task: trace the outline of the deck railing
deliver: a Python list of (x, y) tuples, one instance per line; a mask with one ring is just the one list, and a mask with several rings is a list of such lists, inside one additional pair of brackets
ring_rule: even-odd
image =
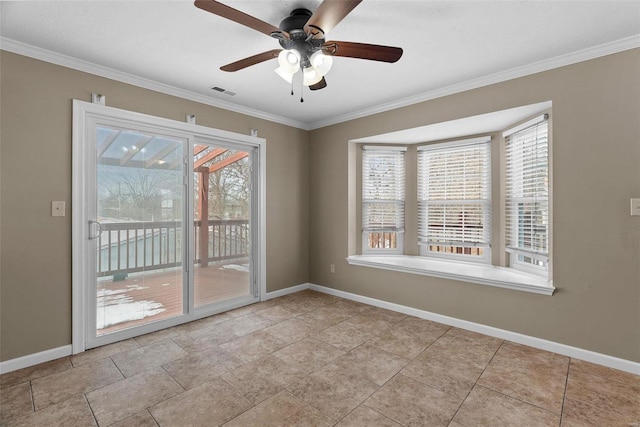
[[(148, 222), (102, 223), (102, 232), (98, 239), (99, 255), (97, 261), (98, 276), (106, 276), (182, 266), (182, 223), (178, 221)], [(207, 246), (208, 262), (244, 258), (249, 254), (249, 220), (208, 220)], [(196, 258), (200, 253), (200, 221), (194, 221), (195, 250)], [(196, 259), (196, 263), (200, 263), (200, 259)]]

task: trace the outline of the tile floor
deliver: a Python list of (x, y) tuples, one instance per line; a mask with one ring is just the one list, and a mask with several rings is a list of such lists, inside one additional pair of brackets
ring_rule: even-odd
[(215, 316), (0, 376), (0, 424), (8, 426), (217, 426), (482, 426), (640, 426), (640, 377), (634, 375), (452, 327), (312, 291), (303, 291)]

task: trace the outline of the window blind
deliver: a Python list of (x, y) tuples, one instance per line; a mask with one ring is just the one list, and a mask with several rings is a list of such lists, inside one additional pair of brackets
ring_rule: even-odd
[(405, 147), (394, 147), (364, 146), (363, 151), (362, 181), (363, 217), (362, 224), (364, 232), (404, 232), (405, 183)]
[(548, 258), (549, 244), (549, 162), (548, 135), (548, 118), (545, 114), (527, 126), (516, 131), (505, 132), (506, 152), (506, 196), (505, 200), (506, 250), (517, 255), (520, 260), (538, 266), (544, 266)]
[[(490, 137), (418, 147), (418, 240), (420, 245), (430, 250), (435, 246), (440, 247), (470, 248), (475, 247), (490, 247), (491, 239), (491, 230)], [(452, 251), (456, 253), (482, 255), (482, 251)], [(449, 250), (441, 252), (453, 253)]]

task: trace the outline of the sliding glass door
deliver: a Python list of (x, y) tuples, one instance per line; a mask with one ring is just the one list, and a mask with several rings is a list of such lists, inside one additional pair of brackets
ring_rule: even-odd
[(185, 192), (183, 182), (185, 174), (184, 152), (189, 140), (156, 132), (100, 124), (95, 127), (96, 161), (96, 218), (94, 234), (96, 253), (96, 335), (100, 336), (147, 323), (182, 315), (184, 294), (183, 250), (185, 213), (184, 208)]
[[(219, 137), (184, 124), (81, 102), (83, 108), (82, 133), (74, 132), (74, 181), (78, 179), (74, 186), (74, 266), (74, 311), (82, 314), (82, 319), (74, 320), (74, 352), (168, 327), (258, 301), (262, 280), (257, 230), (263, 217), (255, 188), (262, 188), (258, 175), (260, 146), (244, 135), (232, 139), (227, 132)], [(80, 335), (78, 328), (82, 330), (82, 345), (75, 345)], [(108, 114), (86, 114), (87, 109)]]
[(235, 149), (218, 145), (214, 142), (200, 141), (194, 148), (194, 232), (195, 252), (193, 273), (194, 281), (194, 307), (201, 307), (237, 297), (247, 296), (252, 293), (251, 280), (251, 207), (251, 151)]

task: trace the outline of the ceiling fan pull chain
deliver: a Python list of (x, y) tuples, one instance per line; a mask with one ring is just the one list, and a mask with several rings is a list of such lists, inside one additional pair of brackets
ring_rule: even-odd
[(304, 79), (302, 75), (301, 76), (301, 81), (300, 79), (301, 85), (301, 95), (300, 102), (303, 103), (304, 101), (303, 97), (304, 85), (303, 86)]

